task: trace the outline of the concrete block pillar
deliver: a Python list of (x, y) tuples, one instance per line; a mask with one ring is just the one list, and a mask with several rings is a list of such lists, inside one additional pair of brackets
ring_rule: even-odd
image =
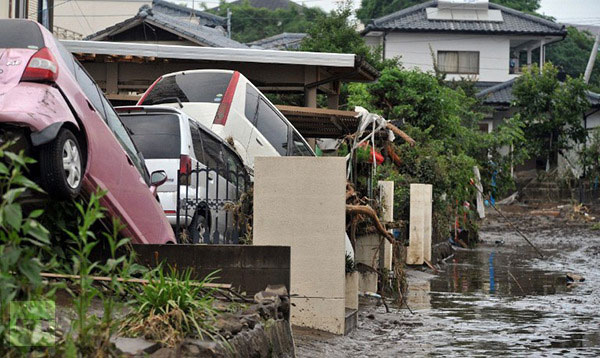
[(358, 294), (359, 290), (359, 272), (355, 271), (350, 273), (346, 273), (345, 284), (345, 307), (354, 310), (358, 310), (359, 306)]
[(253, 242), (257, 245), (279, 245), (291, 247), (290, 293), (294, 295), (291, 299), (291, 323), (298, 326), (312, 328), (344, 335), (345, 327), (346, 289), (345, 260), (345, 197), (346, 179), (345, 174), (346, 164), (344, 158), (332, 157), (256, 157), (255, 162), (254, 205), (254, 219)]
[(389, 223), (394, 221), (393, 217), (394, 215), (393, 211), (394, 203), (394, 181), (379, 181), (378, 183), (380, 195), (380, 202), (382, 206), (383, 211), (382, 220), (385, 223)]
[(407, 252), (406, 263), (410, 265), (423, 265), (425, 260), (431, 260), (431, 246), (432, 224), (432, 185), (428, 184), (410, 184), (410, 205), (409, 228), (409, 246)]

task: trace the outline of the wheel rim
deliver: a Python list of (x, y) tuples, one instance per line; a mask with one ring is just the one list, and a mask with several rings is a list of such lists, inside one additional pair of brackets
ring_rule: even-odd
[(78, 187), (80, 183), (81, 179), (81, 163), (79, 151), (77, 146), (72, 139), (67, 139), (63, 146), (63, 166), (65, 173), (67, 183), (70, 187), (74, 189)]

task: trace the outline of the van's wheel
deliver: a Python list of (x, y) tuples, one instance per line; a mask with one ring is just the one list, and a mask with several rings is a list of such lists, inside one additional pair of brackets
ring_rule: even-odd
[(206, 218), (197, 210), (195, 213), (193, 218), (188, 228), (188, 231), (194, 244), (200, 243), (207, 229), (207, 225)]
[(52, 141), (40, 147), (40, 155), (41, 185), (46, 192), (52, 197), (60, 199), (72, 199), (78, 196), (81, 190), (83, 170), (83, 156), (77, 138), (70, 130), (63, 128), (59, 132), (56, 138)]

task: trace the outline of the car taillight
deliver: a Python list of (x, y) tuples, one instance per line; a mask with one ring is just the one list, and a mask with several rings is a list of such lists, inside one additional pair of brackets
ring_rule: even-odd
[(190, 156), (186, 155), (181, 155), (180, 158), (180, 173), (183, 174), (190, 174), (192, 169), (192, 161)]
[(157, 83), (161, 81), (163, 77), (161, 76), (156, 80), (155, 80), (143, 95), (137, 103), (138, 106), (142, 105), (145, 100), (149, 94), (153, 89), (156, 85)]
[(227, 121), (229, 112), (232, 104), (233, 99), (239, 78), (239, 72), (235, 71), (231, 79), (226, 91), (224, 95), (217, 111), (214, 119), (213, 124), (225, 125), (226, 121)]
[(58, 73), (58, 66), (56, 61), (50, 52), (48, 48), (44, 47), (37, 51), (31, 58), (22, 76), (21, 81), (28, 81), (35, 82), (46, 81), (53, 82), (57, 79)]

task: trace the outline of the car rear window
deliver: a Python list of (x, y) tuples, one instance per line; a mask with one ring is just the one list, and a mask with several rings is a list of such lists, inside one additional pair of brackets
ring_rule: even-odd
[(143, 103), (147, 105), (163, 103), (172, 103), (177, 102), (177, 99), (182, 102), (193, 102), (220, 103), (224, 95), (232, 76), (232, 73), (184, 73), (176, 75), (164, 77), (159, 81), (149, 93)]
[(19, 20), (0, 20), (0, 48), (27, 48), (36, 50), (44, 47), (45, 45), (42, 34), (37, 24), (31, 21)]
[(134, 114), (128, 115), (120, 114), (122, 121), (130, 131), (130, 134), (138, 148), (146, 159), (164, 159), (179, 158), (181, 153), (180, 145), (181, 141), (180, 137), (179, 118), (177, 115), (167, 114)]

